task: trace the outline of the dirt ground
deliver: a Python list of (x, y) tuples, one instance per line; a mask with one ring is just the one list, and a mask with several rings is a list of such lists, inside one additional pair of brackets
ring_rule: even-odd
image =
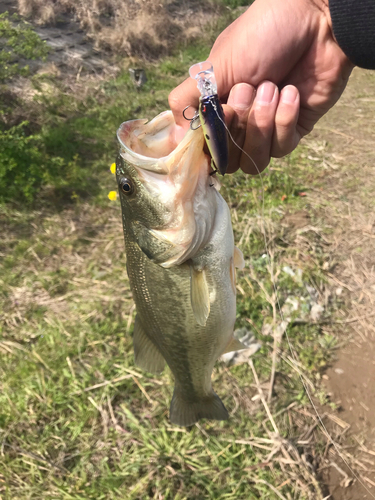
[(312, 156), (316, 158), (322, 181), (322, 188), (311, 194), (311, 201), (317, 224), (323, 226), (326, 239), (330, 242), (331, 261), (327, 266), (332, 288), (336, 294), (343, 297), (346, 307), (343, 317), (337, 320), (340, 341), (336, 359), (323, 378), (332, 401), (338, 405), (338, 416), (341, 420), (342, 434), (340, 438), (341, 450), (347, 460), (356, 471), (357, 479), (337, 456), (328, 461), (327, 468), (322, 472), (332, 500), (355, 500), (375, 498), (375, 313), (374, 309), (375, 297), (375, 196), (375, 73), (356, 69), (353, 74), (343, 97), (335, 107), (318, 125), (312, 136)]

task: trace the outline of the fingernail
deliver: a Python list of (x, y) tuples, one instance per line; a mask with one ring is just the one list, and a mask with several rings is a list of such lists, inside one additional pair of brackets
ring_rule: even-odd
[(286, 103), (294, 103), (298, 97), (298, 93), (297, 89), (293, 86), (289, 85), (284, 88), (281, 93), (281, 100)]
[(276, 87), (273, 83), (269, 82), (263, 82), (257, 90), (256, 101), (259, 103), (266, 104), (270, 104), (272, 101), (275, 94), (276, 88)]
[(232, 107), (235, 107), (241, 109), (249, 108), (253, 100), (254, 88), (250, 85), (245, 83), (241, 83), (234, 86), (231, 91), (231, 95)]

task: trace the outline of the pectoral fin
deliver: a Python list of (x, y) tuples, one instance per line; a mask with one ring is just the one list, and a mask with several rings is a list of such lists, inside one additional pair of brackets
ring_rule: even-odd
[(222, 354), (228, 353), (229, 352), (241, 350), (243, 349), (247, 349), (247, 347), (237, 339), (234, 337), (233, 337), (225, 349)]
[(198, 324), (204, 327), (210, 312), (210, 302), (209, 293), (205, 270), (198, 270), (191, 266), (190, 265), (191, 273), (191, 303), (195, 318)]
[(235, 246), (234, 248), (234, 252), (233, 256), (234, 262), (235, 267), (241, 270), (245, 267), (245, 263), (242, 251)]
[(135, 364), (146, 371), (156, 374), (160, 373), (164, 370), (165, 364), (165, 360), (157, 348), (144, 331), (138, 317), (136, 317), (134, 327), (133, 340)]

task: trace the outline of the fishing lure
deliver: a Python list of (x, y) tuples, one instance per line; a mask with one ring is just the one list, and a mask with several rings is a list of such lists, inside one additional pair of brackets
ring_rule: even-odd
[[(217, 92), (217, 86), (212, 64), (208, 61), (197, 63), (190, 67), (189, 71), (190, 77), (196, 80), (198, 88), (201, 94), (199, 101), (199, 110), (191, 120), (191, 128), (194, 128), (193, 123), (199, 118), (204, 134), (207, 145), (212, 158), (212, 165), (215, 171), (219, 171), (223, 175), (226, 173), (228, 165), (228, 137), (225, 122), (224, 113)], [(185, 107), (184, 116), (187, 119), (185, 115)]]

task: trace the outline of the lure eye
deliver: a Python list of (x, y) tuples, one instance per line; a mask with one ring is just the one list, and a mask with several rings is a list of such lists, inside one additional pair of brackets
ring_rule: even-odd
[(129, 179), (128, 178), (124, 178), (120, 180), (119, 186), (122, 193), (128, 196), (134, 193), (134, 186), (133, 182)]

